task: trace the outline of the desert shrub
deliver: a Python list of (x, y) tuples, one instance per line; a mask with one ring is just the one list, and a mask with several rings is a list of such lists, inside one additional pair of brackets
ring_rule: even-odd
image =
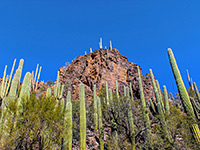
[[(52, 97), (48, 98), (42, 97), (36, 98), (36, 94), (32, 94), (28, 100), (27, 98), (27, 103), (23, 103), (23, 112), (16, 115), (17, 109), (17, 103), (14, 101), (10, 101), (7, 105), (7, 116), (6, 114), (7, 119), (4, 123), (3, 131), (1, 134), (1, 142), (2, 146), (1, 149), (50, 149), (57, 148), (61, 146), (61, 140), (63, 136), (63, 132), (62, 132), (64, 128), (62, 118), (64, 112), (61, 111), (62, 107), (57, 103), (59, 103), (56, 99)], [(26, 99), (21, 99), (24, 101)]]

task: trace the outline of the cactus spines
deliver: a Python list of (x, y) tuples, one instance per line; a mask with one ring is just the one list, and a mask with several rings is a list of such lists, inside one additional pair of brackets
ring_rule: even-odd
[(146, 102), (144, 97), (143, 88), (141, 77), (140, 70), (138, 66), (137, 67), (138, 73), (139, 79), (138, 77), (139, 87), (140, 93), (140, 97), (142, 104), (142, 108), (144, 117), (146, 130), (147, 138), (148, 141), (150, 146), (152, 145), (151, 131), (150, 129), (151, 127), (149, 118), (148, 111), (146, 106)]
[[(128, 94), (127, 98), (128, 104), (128, 120), (130, 131), (131, 140), (132, 146), (132, 150), (135, 150), (135, 135), (134, 126), (134, 122), (132, 114), (131, 103), (130, 99), (129, 94)], [(127, 94), (128, 92), (129, 93), (129, 89), (127, 86)]]
[[(194, 111), (192, 105), (190, 101), (190, 99), (184, 84), (178, 67), (173, 53), (171, 49), (169, 47), (168, 52), (168, 54), (171, 66), (176, 82), (180, 96), (181, 99), (183, 103), (183, 105), (188, 116), (192, 116), (194, 119), (195, 117)], [(193, 123), (191, 127), (195, 127), (195, 130), (193, 130), (193, 136), (195, 137), (196, 141), (196, 142), (200, 142), (199, 138), (196, 138), (200, 136), (200, 132), (197, 124)]]
[(192, 131), (194, 134), (193, 135), (195, 139), (199, 144), (200, 142), (200, 136), (199, 132), (200, 134), (199, 128), (197, 124), (193, 124), (191, 127)]
[(80, 109), (80, 150), (85, 150), (86, 148), (86, 116), (85, 101), (85, 93), (84, 86), (85, 85), (81, 84), (79, 86), (79, 93)]
[(93, 85), (93, 91), (94, 95), (93, 93), (94, 99), (94, 120), (95, 128), (95, 132), (97, 132), (98, 128), (98, 118), (97, 105), (97, 100), (96, 89), (96, 85)]
[(101, 50), (102, 48), (103, 50), (102, 42), (102, 38), (100, 38), (99, 46)]
[(108, 84), (106, 80), (106, 96), (107, 104), (108, 106), (110, 102), (109, 101), (109, 97), (108, 88)]
[(165, 85), (164, 84), (163, 89), (164, 96), (165, 110), (167, 115), (169, 115), (170, 114), (169, 107), (168, 95), (167, 90)]
[(101, 105), (101, 101), (99, 97), (97, 97), (97, 103), (98, 109), (98, 113), (99, 127), (99, 132), (100, 146), (100, 150), (104, 150), (104, 134), (102, 120), (102, 114)]

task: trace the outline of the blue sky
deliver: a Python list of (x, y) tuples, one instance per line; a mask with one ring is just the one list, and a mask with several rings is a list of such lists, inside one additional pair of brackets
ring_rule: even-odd
[(3, 76), (4, 65), (8, 65), (8, 72), (10, 72), (13, 61), (16, 57), (18, 64), (20, 57), (25, 60), (23, 75), (28, 71), (34, 71), (38, 62), (42, 67), (41, 80), (47, 81), (56, 79), (57, 70), (61, 67), (65, 65), (65, 62), (70, 62), (80, 55), (84, 55), (85, 51), (89, 52), (89, 48), (98, 49), (99, 38), (103, 37), (103, 46), (109, 46), (109, 40), (113, 42), (113, 47), (117, 48), (121, 54), (127, 56), (129, 61), (133, 62), (141, 66), (143, 74), (148, 73), (151, 67), (161, 86), (165, 84), (170, 92), (177, 92), (176, 86), (167, 56), (167, 48), (172, 48), (179, 66), (181, 72), (186, 85), (188, 88), (186, 69), (189, 69), (190, 75), (196, 83), (200, 86), (199, 76), (200, 72), (199, 66), (200, 62), (200, 1), (196, 0), (169, 0), (165, 1), (157, 0), (117, 0), (113, 1), (109, 0), (86, 0), (82, 1), (60, 0), (9, 0), (11, 1), (2, 0), (0, 3), (0, 50), (1, 54), (0, 69), (0, 76)]

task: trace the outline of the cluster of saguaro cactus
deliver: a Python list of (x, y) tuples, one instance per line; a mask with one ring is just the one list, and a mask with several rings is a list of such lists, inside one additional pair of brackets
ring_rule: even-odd
[[(15, 128), (16, 124), (22, 120), (20, 116), (25, 110), (24, 106), (30, 98), (31, 93), (32, 91), (37, 92), (37, 87), (40, 76), (41, 66), (38, 73), (39, 64), (37, 65), (35, 73), (27, 72), (24, 77), (23, 82), (20, 87), (20, 82), (24, 60), (21, 58), (18, 68), (15, 73), (13, 79), (12, 78), (16, 61), (14, 61), (10, 75), (6, 77), (7, 66), (5, 66), (2, 82), (0, 89), (1, 109), (0, 132), (2, 132), (8, 117), (7, 114), (7, 103), (11, 101), (16, 103), (16, 114), (13, 113), (12, 120)], [(100, 149), (103, 150), (105, 145), (104, 140), (104, 120), (102, 112), (104, 107), (109, 108), (110, 113), (118, 113), (118, 118), (121, 112), (118, 112), (121, 102), (125, 102), (125, 107), (127, 107), (126, 116), (125, 116), (127, 123), (125, 127), (129, 135), (129, 141), (132, 147), (132, 150), (136, 150), (136, 143), (134, 126), (133, 109), (132, 104), (134, 104), (134, 97), (131, 82), (129, 87), (124, 86), (124, 95), (120, 97), (121, 93), (119, 93), (118, 81), (116, 81), (116, 100), (111, 88), (109, 88), (107, 80), (105, 84), (106, 89), (105, 98), (107, 102), (103, 102), (97, 95), (96, 84), (93, 85), (94, 125), (95, 134), (99, 135), (99, 141)], [(191, 120), (191, 130), (196, 141), (200, 143), (200, 133), (196, 118), (200, 119), (199, 113), (200, 111), (200, 95), (195, 82), (194, 83), (194, 88), (196, 95), (196, 100), (194, 97), (190, 97), (185, 87), (175, 59), (172, 50), (168, 48), (168, 53), (171, 66), (177, 85), (180, 97), (182, 101), (185, 111)], [(63, 97), (64, 87), (59, 81), (60, 73), (58, 70), (56, 83), (54, 86), (54, 93), (53, 95), (61, 108), (61, 112), (58, 113), (63, 113), (62, 119), (62, 123), (64, 127), (63, 131), (64, 135), (62, 146), (63, 149), (72, 149), (72, 142), (73, 136), (72, 131), (73, 127), (71, 94), (68, 90), (66, 101)], [(169, 142), (172, 143), (172, 138), (167, 126), (167, 116), (170, 116), (170, 109), (168, 93), (165, 84), (163, 87), (163, 92), (162, 94), (158, 80), (155, 80), (152, 70), (150, 68), (150, 74), (156, 100), (156, 102), (149, 98), (150, 107), (153, 112), (153, 114), (158, 116), (164, 135)], [(141, 75), (141, 71), (139, 67), (137, 67), (138, 75), (138, 80), (140, 97), (142, 109), (142, 116), (144, 120), (145, 134), (144, 139), (149, 143), (149, 149), (151, 149), (153, 144), (150, 119), (149, 112), (146, 102), (143, 89), (143, 83)], [(84, 84), (80, 84), (79, 87), (80, 115), (80, 150), (86, 150), (86, 116), (85, 91)], [(118, 131), (115, 118), (109, 118), (112, 125), (112, 131), (115, 144), (118, 146), (119, 136), (120, 130)], [(51, 88), (48, 88), (46, 92), (46, 97), (47, 99), (52, 97), (52, 93)], [(191, 88), (193, 87), (191, 79), (187, 70), (189, 83)], [(102, 50), (102, 39), (100, 39), (100, 47)], [(110, 41), (110, 49), (112, 49), (112, 44)], [(121, 97), (126, 100), (124, 101)]]
[[(171, 136), (168, 130), (167, 131), (167, 126), (164, 113), (166, 113), (164, 112), (169, 110), (167, 110), (168, 108), (168, 106), (166, 106), (164, 107), (167, 108), (166, 110), (164, 109), (161, 92), (160, 87), (157, 79), (155, 84), (155, 81), (154, 76), (152, 71), (150, 68), (150, 72), (151, 80), (153, 84), (154, 91), (157, 103), (157, 108), (160, 121), (162, 126), (163, 132), (167, 138), (170, 143), (172, 138)], [(150, 99), (150, 104), (152, 108), (152, 109), (154, 112), (155, 114), (155, 109), (154, 105), (155, 106)], [(164, 102), (167, 104), (165, 105), (168, 105), (168, 102)], [(165, 100), (168, 101), (168, 100), (169, 99)]]
[[(26, 79), (23, 80), (27, 82), (22, 85), (23, 87), (21, 89), (20, 94), (18, 97), (18, 92), (20, 84), (21, 75), (24, 61), (25, 60), (21, 59), (19, 64), (18, 69), (17, 69), (13, 79), (12, 80), (12, 84), (11, 81), (11, 79), (15, 64), (16, 60), (14, 60), (13, 66), (11, 72), (10, 78), (8, 82), (9, 84), (5, 83), (8, 81), (4, 79), (6, 75), (6, 72), (7, 66), (5, 67), (3, 81), (1, 87), (1, 92), (2, 104), (1, 117), (0, 132), (3, 128), (4, 124), (4, 122), (6, 122), (8, 116), (6, 116), (7, 110), (6, 103), (11, 102), (9, 101), (16, 102), (17, 102), (18, 106), (17, 104), (17, 112), (19, 112), (18, 110), (21, 109), (20, 104), (21, 104), (20, 102), (24, 95), (27, 96), (29, 89), (26, 90), (27, 84), (30, 80), (30, 78), (28, 82), (28, 77), (30, 77), (30, 73), (27, 73), (26, 75)], [(10, 87), (10, 82), (11, 84), (11, 86)], [(3, 92), (6, 91), (6, 93)], [(6, 89), (8, 90), (3, 90)]]
[(195, 117), (194, 109), (193, 108), (187, 91), (184, 84), (179, 70), (173, 53), (171, 49), (169, 48), (168, 50), (168, 54), (171, 66), (176, 82), (180, 96), (181, 99), (186, 112), (188, 116), (192, 117), (193, 118), (193, 122), (191, 126), (193, 135), (197, 142), (200, 142), (200, 133), (198, 125), (196, 124)]
[(32, 81), (32, 89), (36, 92), (38, 84), (38, 83), (40, 76), (42, 67), (40, 65), (39, 72), (38, 71), (39, 64), (37, 64), (36, 70), (35, 73), (35, 77), (34, 75), (34, 71), (32, 71), (31, 79)]
[[(131, 105), (132, 101), (130, 101), (130, 97), (129, 94), (128, 94), (127, 95), (128, 109), (128, 121), (130, 129), (130, 133), (132, 146), (132, 150), (135, 150), (135, 146), (136, 148), (135, 143), (135, 135), (134, 126), (134, 122), (132, 114), (132, 110)], [(127, 92), (128, 93), (129, 93), (129, 88), (127, 87), (126, 86)]]

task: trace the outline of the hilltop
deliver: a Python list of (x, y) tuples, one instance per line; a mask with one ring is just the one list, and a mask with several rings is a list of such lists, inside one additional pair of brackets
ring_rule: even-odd
[[(120, 93), (123, 93), (124, 89), (124, 86), (130, 86), (131, 82), (133, 91), (135, 99), (138, 99), (140, 95), (139, 92), (138, 78), (137, 67), (138, 65), (134, 63), (128, 61), (127, 57), (120, 54), (116, 48), (112, 49), (111, 48), (107, 49), (102, 49), (93, 51), (92, 53), (77, 57), (70, 65), (66, 67), (64, 66), (59, 69), (60, 73), (60, 80), (61, 84), (65, 85), (65, 91), (71, 91), (73, 99), (78, 99), (79, 84), (82, 83), (85, 85), (86, 95), (89, 99), (93, 93), (93, 86), (95, 83), (98, 89), (105, 88), (106, 81), (108, 82), (108, 86), (114, 90), (112, 91), (116, 91), (116, 80), (118, 83)], [(154, 97), (152, 84), (149, 73), (145, 75), (147, 76), (142, 75), (143, 85), (145, 97), (147, 99)], [(63, 95), (66, 97), (67, 92)]]

